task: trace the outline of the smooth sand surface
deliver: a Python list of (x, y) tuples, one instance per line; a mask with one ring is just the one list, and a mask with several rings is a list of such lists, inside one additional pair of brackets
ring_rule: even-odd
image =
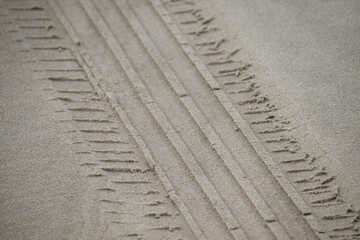
[(25, 55), (16, 53), (15, 50), (8, 50), (5, 41), (1, 41), (1, 73), (0, 90), (1, 99), (0, 136), (1, 140), (0, 155), (1, 162), (0, 171), (0, 239), (78, 239), (84, 226), (82, 214), (83, 201), (86, 185), (85, 179), (80, 174), (79, 167), (70, 147), (72, 133), (64, 134), (63, 127), (57, 123), (65, 117), (55, 113), (57, 109), (55, 101), (48, 101), (53, 96), (45, 94), (42, 89), (48, 87), (38, 80), (31, 73), (31, 69), (24, 67), (20, 69), (15, 65)]

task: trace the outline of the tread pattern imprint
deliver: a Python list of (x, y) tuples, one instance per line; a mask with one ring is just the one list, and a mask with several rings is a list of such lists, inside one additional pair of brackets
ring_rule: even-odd
[(92, 182), (96, 210), (87, 210), (95, 213), (97, 219), (96, 224), (102, 226), (97, 236), (84, 236), (84, 239), (153, 239), (154, 233), (160, 232), (161, 239), (193, 239), (192, 234), (179, 210), (175, 205), (169, 195), (162, 182), (167, 180), (165, 176), (155, 174), (151, 157), (138, 142), (138, 140), (126, 119), (125, 123), (120, 120), (118, 114), (107, 100), (102, 90), (93, 83), (94, 76), (82, 57), (64, 37), (64, 32), (54, 17), (47, 2), (43, 1), (5, 1), (9, 15), (6, 23), (7, 28), (17, 30), (7, 30), (7, 34), (12, 34), (12, 43), (18, 45), (19, 51), (28, 53), (28, 58), (24, 60), (25, 64), (31, 64), (38, 81), (47, 81), (46, 87), (42, 91), (51, 91), (54, 97), (48, 101), (58, 101), (63, 106), (53, 111), (64, 117), (61, 121), (67, 132), (77, 132), (78, 139), (73, 139), (73, 154), (82, 161), (78, 164), (84, 167), (84, 174)]
[[(50, 101), (59, 102), (59, 108), (54, 111), (61, 116), (65, 131), (76, 133), (76, 139), (72, 139), (73, 152), (91, 186), (92, 208), (84, 210), (85, 224), (84, 239), (317, 239), (360, 239), (359, 226), (359, 212), (341, 196), (341, 188), (335, 176), (327, 171), (324, 161), (309, 153), (296, 139), (289, 127), (289, 120), (277, 113), (278, 109), (269, 96), (263, 94), (252, 71), (252, 64), (243, 61), (240, 46), (235, 46), (217, 24), (216, 18), (208, 14), (205, 5), (194, 0), (106, 0), (102, 1), (88, 0), (59, 1), (53, 0), (2, 0), (0, 8), (1, 28), (21, 54), (27, 56), (21, 64), (30, 64), (36, 81), (44, 82), (43, 91), (51, 92), (53, 97)], [(271, 205), (270, 194), (279, 195), (284, 211)], [(247, 164), (258, 166), (251, 171)], [(178, 60), (171, 60), (172, 53)], [(162, 43), (157, 37), (165, 39)]]

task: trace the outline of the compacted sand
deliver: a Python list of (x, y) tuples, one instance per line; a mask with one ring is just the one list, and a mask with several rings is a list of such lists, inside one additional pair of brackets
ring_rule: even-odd
[(331, 1), (139, 0), (1, 0), (0, 5), (0, 107), (0, 161), (0, 239), (360, 239), (360, 187), (359, 114), (360, 24), (359, 20), (360, 4), (356, 1)]

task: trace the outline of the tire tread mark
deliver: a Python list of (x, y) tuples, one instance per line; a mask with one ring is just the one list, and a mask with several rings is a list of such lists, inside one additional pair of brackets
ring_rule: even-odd
[(97, 81), (102, 78), (100, 76), (92, 67), (92, 71), (88, 66), (92, 66), (91, 61), (85, 54), (81, 54), (79, 51), (73, 50), (74, 55), (89, 77), (89, 80), (94, 87), (99, 83), (100, 87), (95, 87), (97, 93), (107, 97), (111, 105), (118, 114), (127, 129), (135, 140), (143, 154), (145, 159), (149, 165), (151, 169), (155, 171), (165, 188), (168, 193), (170, 198), (175, 204), (183, 215), (185, 219), (188, 223), (197, 238), (201, 240), (206, 239), (203, 233), (194, 219), (183, 202), (177, 195), (164, 171), (161, 167), (152, 156), (150, 151), (143, 140), (138, 132), (132, 124), (125, 112), (122, 108), (117, 102), (114, 93), (109, 91), (102, 91), (107, 88), (104, 85), (103, 81)]
[[(110, 104), (118, 114), (125, 126), (137, 143), (151, 169), (155, 171), (168, 193), (170, 198), (175, 204), (182, 214), (197, 238), (200, 240), (205, 240), (206, 238), (204, 234), (182, 200), (178, 196), (164, 171), (152, 156), (152, 155), (146, 144), (136, 129), (132, 124), (126, 113), (117, 102), (114, 93), (109, 91), (105, 91), (106, 87), (104, 81), (99, 81), (101, 78), (99, 73), (93, 68), (94, 64), (92, 64), (91, 59), (80, 49), (73, 48), (72, 51), (76, 59), (84, 70), (96, 92), (101, 97), (108, 98)], [(75, 44), (79, 46), (80, 41), (72, 27), (62, 12), (54, 1), (55, 0), (48, 0), (49, 3), (72, 40)]]
[(173, 71), (162, 56), (157, 48), (146, 32), (142, 25), (129, 5), (124, 2), (126, 1), (119, 0), (121, 1), (116, 1), (119, 11), (121, 11), (128, 21), (144, 46), (150, 54), (152, 58), (156, 63), (164, 75), (167, 81), (179, 97), (181, 101), (214, 148), (233, 176), (244, 191), (263, 219), (269, 228), (278, 239), (291, 239), (286, 232), (276, 219), (275, 216), (247, 177), (214, 130), (213, 129), (208, 121), (195, 104), (191, 97), (189, 97), (184, 87)]
[(62, 11), (54, 0), (47, 0), (48, 3), (53, 10), (60, 21), (64, 27), (67, 31), (70, 37), (76, 45), (80, 46), (80, 41), (75, 32), (68, 21), (67, 21), (65, 16)]
[(206, 82), (213, 91), (215, 95), (238, 127), (247, 139), (255, 151), (268, 168), (269, 170), (292, 201), (302, 214), (304, 218), (320, 239), (330, 240), (329, 236), (324, 231), (316, 218), (312, 214), (310, 209), (280, 168), (262, 144), (253, 131), (240, 114), (223, 90), (220, 88), (218, 83), (207, 68), (204, 62), (196, 55), (195, 51), (188, 40), (185, 38), (168, 11), (160, 0), (150, 0), (154, 8), (171, 32), (186, 54), (192, 62)]
[(187, 147), (178, 135), (173, 127), (166, 117), (152, 98), (136, 72), (127, 58), (123, 50), (107, 25), (92, 3), (83, 0), (79, 0), (83, 8), (111, 50), (127, 76), (131, 83), (134, 87), (141, 100), (162, 129), (167, 137), (181, 157), (184, 162), (197, 181), (204, 192), (212, 203), (214, 207), (235, 239), (247, 239), (245, 234), (234, 217), (229, 210), (204, 173)]

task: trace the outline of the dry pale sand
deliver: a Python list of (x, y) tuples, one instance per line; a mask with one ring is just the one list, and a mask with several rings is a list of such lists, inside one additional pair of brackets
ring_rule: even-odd
[(360, 15), (359, 1), (348, 1), (182, 0), (0, 0), (0, 143), (0, 239), (328, 239), (360, 239), (360, 168), (359, 127)]

